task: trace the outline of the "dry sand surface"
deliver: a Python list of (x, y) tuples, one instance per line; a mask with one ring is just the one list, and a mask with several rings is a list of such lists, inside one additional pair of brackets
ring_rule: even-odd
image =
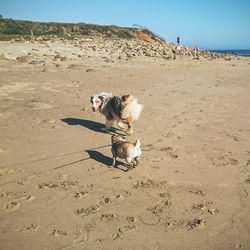
[[(101, 56), (94, 51), (89, 54), (70, 44), (56, 42), (49, 44), (0, 42), (0, 148), (0, 249), (103, 249), (107, 250), (148, 249), (250, 249), (250, 62), (248, 58), (225, 60), (221, 58), (215, 60), (183, 58), (168, 60), (146, 57), (128, 60)], [(103, 91), (119, 95), (128, 93), (137, 96), (144, 109), (140, 119), (134, 123), (134, 135), (129, 137), (132, 141), (140, 137), (142, 144), (141, 164), (133, 170), (125, 172), (126, 167), (122, 163), (116, 168), (111, 167), (112, 162), (110, 146), (111, 134), (102, 132), (104, 117), (91, 111), (90, 96)], [(110, 133), (123, 132), (113, 129)]]

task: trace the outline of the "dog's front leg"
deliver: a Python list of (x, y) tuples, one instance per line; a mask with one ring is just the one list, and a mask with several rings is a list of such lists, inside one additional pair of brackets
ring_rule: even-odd
[(105, 128), (108, 130), (112, 127), (113, 123), (113, 120), (106, 120)]
[(136, 165), (137, 167), (140, 163), (139, 158), (137, 157), (135, 159)]
[(125, 129), (125, 125), (124, 124), (120, 119), (117, 123), (118, 127), (121, 129)]
[(109, 120), (107, 119), (105, 124), (105, 128), (102, 128), (103, 131), (107, 131), (111, 128), (113, 124), (113, 120)]
[(128, 157), (125, 159), (128, 164), (128, 166), (127, 171), (131, 170), (134, 166), (132, 159), (133, 158), (128, 158)]
[(113, 162), (112, 166), (115, 167), (116, 167), (116, 158), (117, 157), (113, 156)]

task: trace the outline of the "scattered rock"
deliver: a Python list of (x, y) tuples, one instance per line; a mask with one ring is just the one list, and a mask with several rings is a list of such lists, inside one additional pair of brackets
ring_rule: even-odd
[(84, 67), (84, 65), (82, 64), (72, 64), (67, 67), (70, 69), (80, 69)]
[(33, 60), (28, 64), (37, 65), (45, 63), (43, 62), (45, 61)]
[(195, 228), (202, 228), (206, 226), (206, 222), (202, 219), (198, 218), (196, 218), (193, 220), (188, 221), (187, 226), (189, 231), (190, 230), (191, 230)]
[(33, 58), (29, 56), (19, 56), (21, 57), (17, 57), (17, 61), (24, 63), (26, 63), (31, 62), (29, 61)]
[(91, 69), (87, 69), (86, 72), (94, 72), (96, 70), (89, 68)]
[(3, 52), (0, 56), (0, 60), (9, 60), (9, 57), (4, 53)]

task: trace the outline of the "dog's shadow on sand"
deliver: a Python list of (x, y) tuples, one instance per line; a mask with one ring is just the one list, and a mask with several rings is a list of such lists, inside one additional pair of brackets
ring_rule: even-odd
[(60, 120), (70, 125), (79, 125), (84, 127), (95, 132), (107, 134), (108, 133), (112, 135), (115, 134), (125, 135), (125, 132), (117, 128), (113, 128), (113, 127), (108, 131), (105, 130), (105, 125), (101, 123), (98, 122), (85, 119), (73, 118), (64, 118)]
[[(112, 158), (101, 153), (95, 150), (86, 150), (86, 151), (89, 155), (90, 158), (95, 160), (96, 161), (105, 165), (108, 167), (112, 167), (113, 160)], [(116, 161), (116, 168), (120, 169), (121, 170), (126, 171), (127, 167), (128, 166), (124, 163), (119, 161)], [(123, 168), (118, 167), (120, 166), (123, 166)], [(124, 168), (125, 166), (125, 170)]]

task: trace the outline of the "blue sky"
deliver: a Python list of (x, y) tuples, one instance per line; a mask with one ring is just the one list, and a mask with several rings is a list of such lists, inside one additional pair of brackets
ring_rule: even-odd
[(75, 22), (81, 22), (101, 24), (113, 24), (121, 26), (132, 26), (132, 24), (139, 24), (150, 28), (170, 42), (175, 42), (177, 36), (180, 36), (182, 45), (194, 46), (197, 44), (200, 48), (207, 49), (250, 49), (250, 0), (168, 0), (0, 0), (0, 14), (7, 18), (40, 21)]

